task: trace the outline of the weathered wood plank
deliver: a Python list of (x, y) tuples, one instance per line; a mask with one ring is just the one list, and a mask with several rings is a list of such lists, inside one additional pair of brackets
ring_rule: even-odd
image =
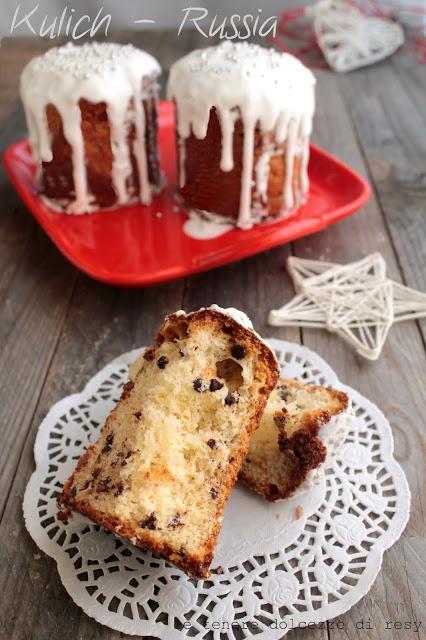
[[(33, 222), (14, 192), (2, 167), (0, 174), (2, 224), (0, 230), (0, 365), (2, 372), (9, 372), (4, 376), (0, 392), (0, 421), (3, 425), (0, 455), (0, 482), (3, 489), (0, 498), (0, 513), (4, 507), (23, 443), (34, 411), (61, 328), (75, 281), (76, 273)], [(25, 129), (22, 110), (17, 101), (17, 82), (11, 71), (19, 69), (23, 61), (19, 58), (17, 64), (6, 66), (4, 71), (10, 82), (9, 89), (2, 91), (0, 103), (0, 145), (3, 149), (15, 139), (22, 136)]]
[[(360, 144), (368, 165), (391, 238), (397, 252), (404, 279), (408, 285), (421, 290), (426, 289), (426, 235), (425, 212), (426, 186), (426, 122), (424, 106), (417, 105), (401, 80), (401, 74), (396, 74), (394, 66), (381, 64), (372, 67), (369, 73), (357, 73), (341, 79), (340, 87), (355, 127)], [(415, 88), (414, 95), (418, 95), (418, 87), (412, 70), (410, 86)], [(421, 321), (420, 325), (426, 340), (426, 321)], [(354, 91), (357, 96), (356, 101), (352, 98)]]
[[(380, 360), (374, 363), (364, 361), (339, 339), (323, 331), (303, 330), (303, 342), (325, 357), (335, 369), (342, 381), (358, 389), (378, 404), (389, 418), (393, 427), (396, 455), (406, 471), (413, 494), (412, 516), (406, 534), (401, 541), (385, 554), (383, 568), (369, 595), (342, 618), (346, 624), (345, 634), (349, 638), (359, 638), (359, 633), (354, 624), (357, 620), (371, 618), (378, 638), (406, 638), (410, 632), (384, 631), (385, 620), (421, 619), (425, 612), (416, 596), (417, 587), (408, 578), (417, 572), (417, 565), (411, 563), (412, 554), (406, 553), (406, 539), (412, 536), (420, 543), (420, 532), (424, 530), (424, 517), (425, 503), (420, 491), (424, 469), (422, 446), (424, 442), (422, 422), (425, 409), (422, 378), (424, 373), (424, 354), (420, 337), (415, 323), (407, 323), (392, 330)], [(400, 274), (396, 257), (389, 241), (386, 227), (374, 195), (363, 211), (319, 234), (295, 242), (295, 255), (338, 262), (348, 262), (375, 251), (380, 251), (386, 259), (390, 275), (399, 280)], [(318, 74), (318, 106), (315, 130), (316, 141), (365, 175), (365, 168), (354, 134), (353, 127), (339, 92), (341, 82), (349, 82), (328, 72)], [(340, 637), (339, 631), (330, 631), (330, 637)]]
[(401, 52), (397, 55), (394, 55), (389, 61), (391, 66), (397, 73), (399, 81), (401, 82), (415, 104), (418, 112), (426, 118), (426, 114), (424, 105), (426, 90), (426, 65), (419, 63), (415, 58), (412, 52)]

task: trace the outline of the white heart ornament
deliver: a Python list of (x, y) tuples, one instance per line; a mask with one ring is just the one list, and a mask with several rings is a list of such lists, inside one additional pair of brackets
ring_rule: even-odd
[(345, 0), (320, 0), (306, 11), (313, 17), (314, 31), (320, 48), (330, 67), (339, 72), (345, 72), (374, 63), (387, 57), (394, 53), (404, 43), (404, 33), (401, 25), (393, 21), (375, 17), (366, 17), (356, 8), (352, 6)]

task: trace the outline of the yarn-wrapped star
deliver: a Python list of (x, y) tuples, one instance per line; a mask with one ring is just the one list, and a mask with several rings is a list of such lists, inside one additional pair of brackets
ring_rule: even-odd
[(345, 265), (291, 257), (287, 260), (287, 269), (293, 281), (297, 294), (291, 301), (279, 309), (270, 311), (268, 323), (275, 326), (292, 326), (324, 328), (339, 335), (356, 349), (359, 354), (370, 360), (378, 360), (392, 323), (426, 316), (426, 294), (412, 289), (386, 278), (386, 263), (380, 253), (374, 253), (359, 261)]

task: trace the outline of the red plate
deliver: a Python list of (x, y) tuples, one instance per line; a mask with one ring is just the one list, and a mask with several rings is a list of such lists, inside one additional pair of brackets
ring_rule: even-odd
[(176, 178), (174, 117), (171, 103), (161, 102), (159, 112), (160, 131), (159, 136), (162, 165), (167, 178), (167, 188), (147, 207), (137, 205), (80, 216), (57, 214), (37, 197), (34, 180), (34, 169), (27, 141), (20, 141), (10, 146), (4, 153), (4, 163), (13, 185), (32, 214), (59, 249), (74, 265), (93, 278), (115, 285), (140, 286), (162, 282), (223, 265), (316, 232), (352, 214), (366, 202), (370, 194), (370, 188), (367, 182), (351, 169), (312, 144), (309, 168), (310, 192), (308, 201), (293, 218), (245, 230), (233, 229), (221, 236), (208, 240), (196, 240), (186, 236), (181, 229), (188, 216), (177, 210), (173, 197)]

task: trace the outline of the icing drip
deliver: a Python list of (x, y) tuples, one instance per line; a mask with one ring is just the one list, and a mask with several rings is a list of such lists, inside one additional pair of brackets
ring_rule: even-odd
[[(211, 108), (215, 108), (220, 122), (222, 136), (220, 169), (229, 172), (234, 168), (233, 149), (233, 138), (235, 122), (241, 117), (244, 132), (240, 203), (237, 225), (242, 228), (248, 228), (259, 219), (259, 211), (253, 211), (252, 200), (253, 174), (255, 173), (255, 185), (262, 184), (262, 192), (257, 194), (261, 202), (267, 192), (268, 175), (265, 179), (265, 167), (261, 166), (262, 176), (260, 180), (257, 165), (254, 169), (254, 142), (256, 127), (260, 128), (261, 134), (272, 134), (277, 144), (285, 143), (286, 169), (286, 179), (283, 188), (284, 215), (288, 213), (302, 202), (308, 188), (307, 171), (310, 135), (314, 110), (314, 88), (315, 80), (312, 74), (300, 61), (288, 54), (246, 43), (234, 43), (227, 41), (218, 46), (194, 51), (171, 66), (168, 88), (168, 98), (175, 101), (177, 108), (177, 129), (180, 149), (185, 148), (185, 140), (191, 133), (200, 140), (206, 137)], [(294, 201), (292, 185), (294, 160), (299, 152), (301, 156), (301, 185), (303, 192)], [(185, 178), (180, 171), (180, 186), (185, 185)]]
[(256, 173), (256, 191), (260, 199), (260, 203), (265, 204), (267, 199), (267, 192), (269, 172), (269, 164), (273, 149), (273, 145), (271, 145), (266, 149), (265, 149), (258, 159), (256, 165), (255, 169)]
[(25, 68), (21, 77), (21, 95), (26, 114), (31, 148), (37, 168), (37, 175), (40, 180), (42, 162), (52, 162), (51, 136), (46, 115), (46, 107), (50, 104), (54, 106), (61, 117), (64, 135), (72, 150), (73, 171), (75, 198), (67, 207), (68, 213), (85, 213), (93, 209), (93, 198), (88, 190), (85, 157), (84, 140), (81, 128), (80, 100), (86, 100), (94, 104), (105, 103), (109, 122), (112, 154), (113, 158), (111, 178), (118, 204), (128, 203), (132, 197), (127, 192), (127, 181), (132, 171), (127, 138), (130, 126), (135, 125), (136, 137), (133, 148), (139, 173), (140, 201), (146, 204), (150, 202), (152, 189), (148, 177), (148, 164), (145, 141), (145, 115), (142, 101), (156, 95), (155, 81), (147, 89), (143, 89), (143, 79), (148, 76), (154, 79), (161, 71), (159, 64), (152, 56), (130, 45), (121, 45), (110, 43), (92, 43), (79, 46), (69, 43), (62, 47), (51, 49), (41, 56), (34, 58)]
[(296, 127), (296, 123), (294, 119), (289, 126), (286, 141), (286, 172), (285, 176), (283, 198), (285, 206), (289, 210), (293, 209), (294, 205), (292, 182), (293, 182), (294, 163), (296, 139), (297, 134)]

